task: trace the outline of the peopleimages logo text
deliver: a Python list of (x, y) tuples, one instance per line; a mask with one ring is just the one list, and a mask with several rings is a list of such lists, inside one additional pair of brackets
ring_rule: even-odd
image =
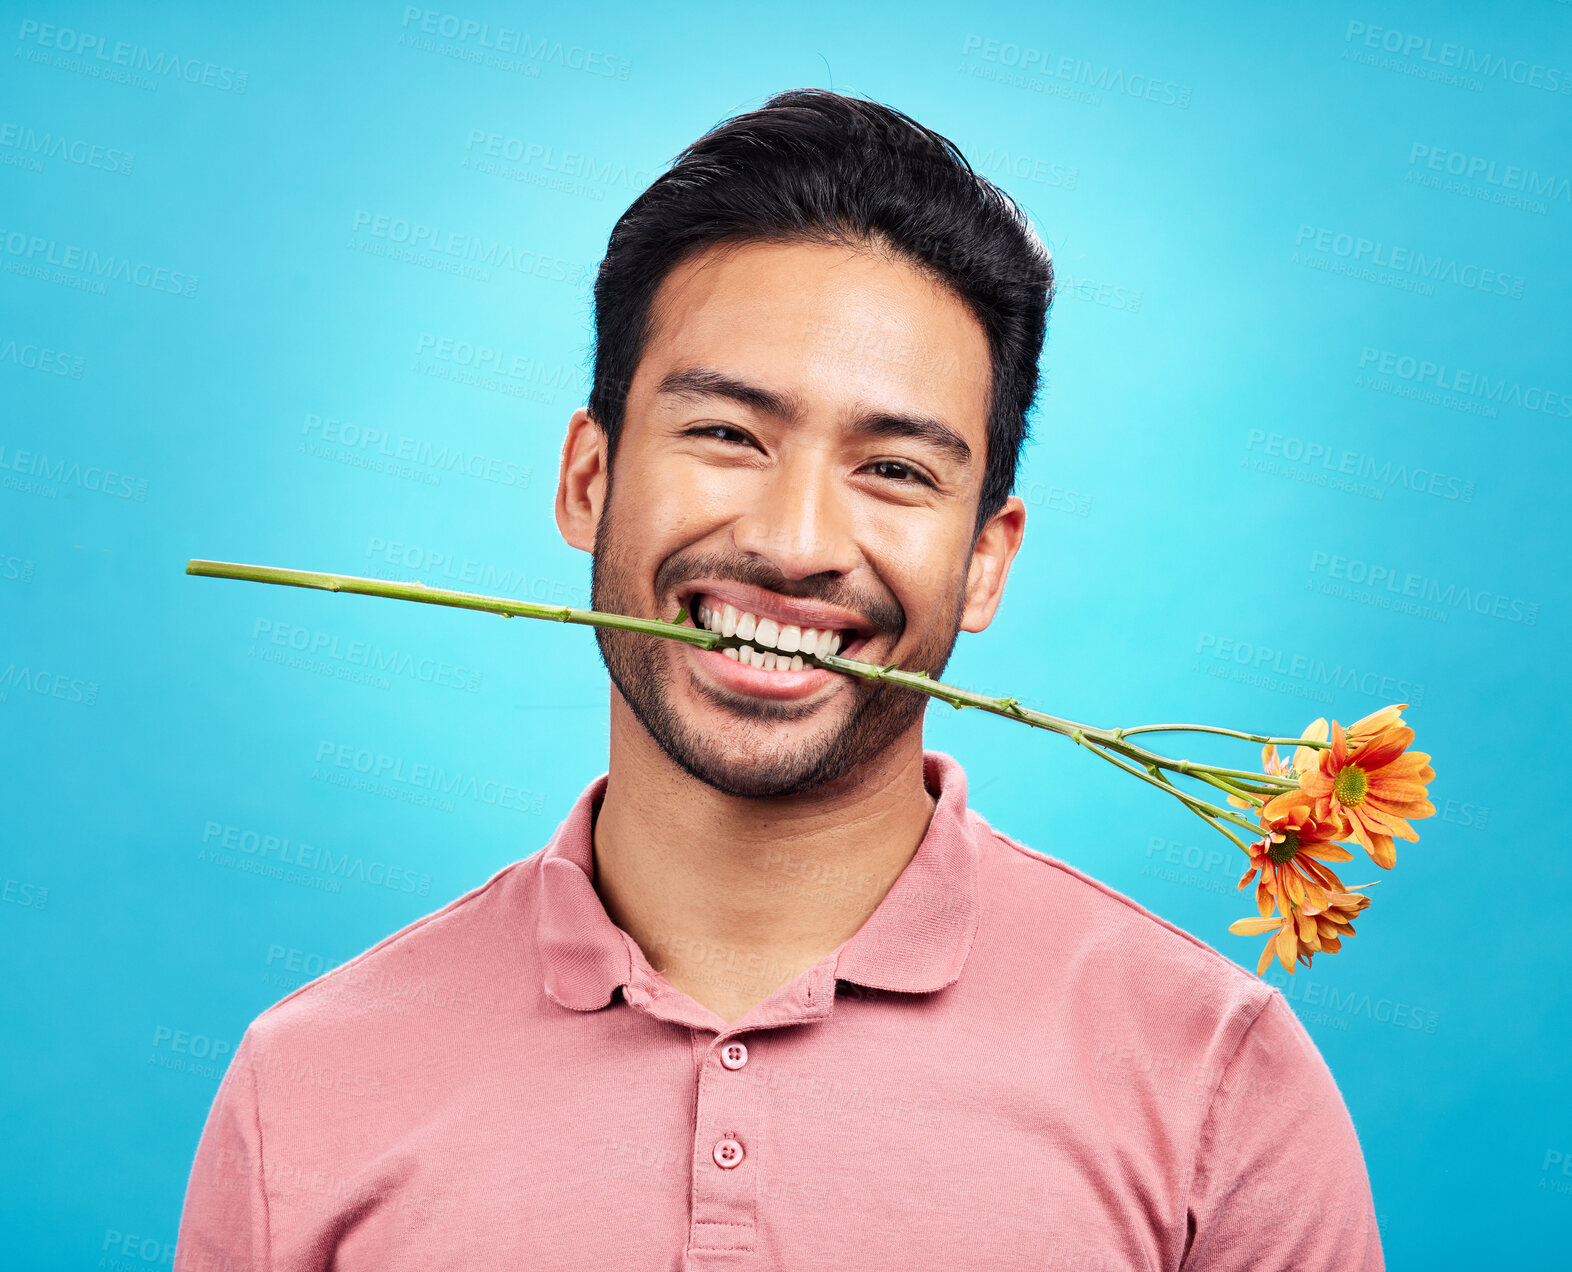
[(1191, 102), (1192, 90), (1190, 86), (1167, 80), (1159, 75), (1131, 73), (1112, 65), (1100, 65), (1073, 55), (1054, 56), (1051, 51), (972, 33), (964, 36), (963, 57), (972, 57), (1016, 70), (1023, 74), (1058, 80), (1115, 95), (1122, 95), (1187, 110)]
[(1259, 446), (1265, 455), (1308, 467), (1318, 467), (1324, 471), (1375, 483), (1378, 488), (1400, 488), (1452, 501), (1472, 504), (1475, 491), (1474, 481), (1436, 471), (1423, 465), (1410, 465), (1346, 449), (1338, 449), (1328, 443), (1253, 428), (1247, 435), (1246, 451), (1252, 451)]
[(0, 123), (0, 148), (11, 150), (34, 160), (57, 159), (77, 166), (113, 172), (123, 175), (131, 174), (135, 160), (134, 153), (48, 130), (43, 131), (13, 122)]
[(1200, 656), (1342, 692), (1357, 691), (1370, 697), (1395, 701), (1400, 698), (1417, 707), (1423, 702), (1425, 685), (1341, 662), (1331, 666), (1319, 655), (1298, 652), (1208, 632), (1200, 632), (1194, 653)]
[(1492, 53), (1448, 41), (1437, 42), (1431, 36), (1350, 20), (1345, 31), (1345, 42), (1400, 57), (1414, 59), (1439, 67), (1488, 78), (1495, 78), (1552, 93), (1572, 94), (1572, 77), (1566, 70), (1521, 58), (1512, 58), (1500, 53)]
[(440, 446), (429, 441), (391, 432), (379, 427), (308, 413), (304, 418), (302, 434), (332, 446), (379, 456), (434, 470), (434, 479), (440, 482), (440, 473), (463, 475), (505, 486), (528, 488), (533, 468), (461, 448), (445, 441)]
[(443, 796), (473, 799), (481, 803), (518, 812), (541, 815), (544, 809), (544, 795), (510, 782), (481, 778), (477, 775), (457, 770), (450, 773), (440, 765), (419, 762), (406, 764), (405, 758), (323, 738), (318, 744), (315, 757), (318, 764), (331, 766), (375, 780), (383, 780)]
[(38, 268), (55, 267), (86, 278), (119, 281), (156, 291), (191, 297), (196, 294), (199, 281), (198, 276), (167, 267), (112, 254), (101, 254), (93, 249), (15, 230), (0, 228), (0, 253), (16, 262)]
[(1401, 352), (1363, 346), (1359, 359), (1359, 370), (1465, 397), (1479, 398), (1498, 406), (1513, 406), (1559, 418), (1572, 418), (1572, 393), (1522, 383), (1503, 376), (1492, 379), (1487, 373)]
[(13, 449), (8, 444), (0, 443), (0, 472), (17, 472), (45, 483), (51, 483), (138, 502), (146, 502), (148, 487), (147, 480), (91, 464), (85, 467), (79, 462), (25, 449)]
[(580, 263), (565, 261), (525, 246), (440, 228), (388, 214), (357, 208), (352, 221), (351, 234), (364, 235), (417, 252), (431, 253), (481, 266), (488, 270), (511, 271), (520, 274), (579, 286), (588, 280), (588, 270)]
[(46, 374), (69, 377), (78, 380), (83, 378), (86, 360), (79, 355), (74, 355), (34, 343), (18, 343), (15, 339), (0, 336), (0, 365), (13, 365)]
[(424, 896), (430, 894), (431, 876), (378, 860), (368, 861), (361, 855), (346, 851), (339, 853), (284, 836), (262, 833), (245, 827), (208, 820), (204, 824), (202, 842), (204, 849), (240, 853), (259, 861), (321, 874), (330, 878), (344, 881), (357, 880), (375, 887)]
[(500, 54), (516, 55), (537, 63), (553, 63), (561, 67), (607, 78), (628, 80), (632, 61), (610, 53), (543, 37), (535, 38), (528, 32), (506, 27), (492, 27), (490, 23), (416, 6), (405, 6), (400, 27), (407, 30), (412, 27), (421, 34), (440, 37)]
[(19, 42), (66, 54), (74, 54), (76, 59), (91, 59), (105, 68), (123, 68), (165, 78), (172, 76), (186, 82), (242, 95), (248, 86), (248, 73), (235, 68), (121, 41), (112, 41), (98, 34), (26, 19), (22, 21), (17, 37)]
[(1351, 265), (1390, 270), (1395, 273), (1412, 275), (1430, 282), (1447, 282), (1467, 288), (1518, 299), (1522, 297), (1526, 281), (1522, 276), (1403, 246), (1391, 246), (1379, 240), (1306, 224), (1300, 224), (1294, 246), (1344, 261)]
[(1572, 182), (1564, 176), (1544, 175), (1533, 169), (1513, 164), (1499, 163), (1494, 159), (1447, 149), (1420, 142), (1413, 142), (1408, 163), (1411, 168), (1421, 164), (1429, 170), (1470, 181), (1478, 180), (1506, 191), (1520, 192), (1550, 200), (1572, 201)]
[(1310, 574), (1351, 584), (1378, 595), (1383, 591), (1406, 600), (1458, 609), (1529, 626), (1537, 625), (1539, 603), (1509, 597), (1488, 589), (1477, 589), (1452, 583), (1444, 584), (1439, 580), (1392, 566), (1315, 550), (1311, 556)]

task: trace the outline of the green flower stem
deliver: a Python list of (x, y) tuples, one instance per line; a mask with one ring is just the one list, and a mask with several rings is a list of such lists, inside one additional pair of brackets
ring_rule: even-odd
[(1302, 746), (1313, 749), (1330, 749), (1332, 743), (1327, 740), (1318, 741), (1302, 738), (1286, 738), (1252, 734), (1220, 727), (1188, 724), (1161, 724), (1120, 729), (1114, 732), (1121, 738), (1143, 733), (1162, 732), (1192, 732), (1222, 735), (1263, 744), (1270, 743), (1280, 747), (1285, 746), (1295, 747)]
[(1277, 775), (1233, 769), (1210, 765), (1190, 764), (1190, 770), (1203, 770), (1216, 776), (1226, 778), (1246, 787), (1259, 787), (1262, 792), (1269, 791), (1273, 793), (1297, 788), (1298, 783), (1291, 779)]
[[(1166, 790), (1220, 829), (1224, 821), (1258, 835), (1259, 826), (1181, 790), (1165, 777), (1152, 775), (1114, 758), (1114, 753), (1153, 771), (1164, 770), (1195, 778), (1231, 793), (1246, 794), (1239, 782), (1255, 783), (1262, 795), (1294, 786), (1287, 779), (1173, 759), (1152, 752), (1124, 739), (1146, 732), (1195, 732), (1221, 734), (1255, 742), (1318, 746), (1298, 739), (1277, 739), (1209, 726), (1161, 725), (1112, 730), (1099, 729), (1028, 708), (1012, 697), (993, 697), (937, 682), (925, 674), (833, 655), (804, 659), (847, 676), (902, 686), (948, 703), (957, 709), (974, 708), (1067, 737), (1142, 780)], [(729, 642), (720, 633), (674, 621), (645, 618), (493, 597), (430, 587), (420, 582), (404, 583), (337, 574), (196, 559), (187, 562), (186, 574), (291, 586), (427, 603), (502, 615), (640, 632), (712, 650)]]
[[(1175, 796), (1180, 798), (1187, 808), (1211, 827), (1223, 835), (1248, 855), (1250, 851), (1246, 844), (1226, 828), (1223, 824), (1210, 814), (1202, 811), (1183, 799), (1183, 793), (1163, 774), (1154, 767), (1151, 771)], [(1260, 827), (1252, 828), (1253, 837)]]
[(428, 603), (497, 614), (506, 617), (526, 617), (568, 623), (645, 632), (711, 649), (723, 640), (718, 633), (664, 621), (507, 599), (434, 588), (418, 582), (405, 583), (343, 575), (195, 559), (187, 562), (186, 573), (190, 575), (243, 580)]
[[(973, 708), (1012, 719), (1065, 736), (1106, 756), (1112, 751), (1131, 759), (1219, 785), (1210, 775), (1219, 772), (1216, 768), (1183, 760), (1173, 760), (1120, 740), (1132, 730), (1109, 731), (1081, 724), (1024, 707), (1014, 698), (996, 698), (949, 686), (932, 680), (923, 673), (913, 673), (832, 655), (816, 659), (820, 665), (862, 678), (902, 685), (949, 703), (958, 709)], [(1256, 834), (1260, 827), (1214, 805), (1202, 804), (1212, 813)], [(1295, 784), (1265, 775), (1253, 775), (1267, 782), (1283, 781), (1282, 789), (1289, 789)], [(1187, 801), (1195, 800), (1170, 784), (1164, 783), (1166, 789)], [(1135, 769), (1119, 765), (1143, 780), (1151, 780)], [(1230, 786), (1223, 787), (1231, 793), (1243, 793)]]
[(1154, 764), (1149, 772), (1144, 772), (1115, 758), (1105, 750), (1095, 745), (1084, 743), (1092, 752), (1123, 771), (1174, 796), (1194, 811), (1200, 812), (1210, 821), (1227, 820), (1255, 833), (1259, 828), (1228, 811), (1198, 798), (1179, 788), (1157, 771)]
[(1189, 809), (1211, 827), (1226, 837), (1248, 855), (1249, 850), (1246, 844), (1222, 825), (1198, 810), (1191, 808)]
[(1197, 770), (1192, 774), (1200, 780), (1221, 790), (1230, 795), (1252, 800), (1258, 807), (1265, 803), (1265, 799), (1241, 788), (1237, 785), (1210, 772)]

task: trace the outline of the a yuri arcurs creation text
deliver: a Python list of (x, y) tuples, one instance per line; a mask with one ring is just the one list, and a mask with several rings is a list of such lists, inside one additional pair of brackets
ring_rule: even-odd
[[(1108, 729), (1085, 725), (1026, 707), (1013, 697), (991, 697), (944, 684), (924, 674), (838, 656), (838, 633), (806, 633), (730, 613), (703, 612), (663, 620), (555, 606), (360, 577), (206, 560), (190, 560), (186, 573), (428, 603), (503, 615), (634, 631), (714, 650), (762, 667), (815, 665), (846, 675), (903, 687), (962, 708), (974, 708), (1064, 736), (1132, 776), (1167, 792), (1235, 844), (1249, 859), (1238, 888), (1254, 881), (1259, 916), (1238, 920), (1229, 929), (1238, 935), (1271, 933), (1258, 962), (1259, 976), (1275, 956), (1291, 975), (1299, 961), (1309, 967), (1315, 954), (1337, 952), (1344, 936), (1354, 934), (1352, 919), (1371, 904), (1364, 885), (1344, 885), (1331, 865), (1355, 859), (1347, 844), (1356, 843), (1381, 870), (1395, 866), (1395, 839), (1418, 841), (1411, 822), (1435, 814), (1426, 789), (1435, 776), (1428, 754), (1411, 750), (1415, 735), (1401, 717), (1408, 704), (1389, 705), (1344, 729), (1336, 720), (1316, 719), (1299, 738), (1280, 738), (1206, 725), (1164, 724)], [(1132, 740), (1157, 733), (1203, 733), (1263, 745), (1261, 772), (1167, 757)], [(1220, 792), (1228, 808), (1178, 784), (1185, 778)], [(1278, 746), (1294, 748), (1280, 757)]]

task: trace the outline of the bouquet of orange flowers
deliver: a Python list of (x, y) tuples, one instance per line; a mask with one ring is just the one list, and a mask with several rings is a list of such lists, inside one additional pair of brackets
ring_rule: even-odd
[[(1318, 953), (1338, 952), (1343, 936), (1353, 935), (1352, 919), (1371, 903), (1362, 885), (1344, 886), (1329, 864), (1354, 859), (1343, 841), (1356, 841), (1382, 870), (1395, 865), (1394, 838), (1418, 840), (1410, 821), (1434, 815), (1425, 785), (1434, 778), (1429, 755), (1410, 750), (1415, 734), (1400, 717), (1408, 703), (1385, 707), (1343, 730), (1337, 721), (1315, 720), (1299, 738), (1280, 738), (1205, 725), (1169, 724), (1107, 729), (1085, 725), (1026, 707), (1013, 697), (992, 697), (934, 681), (925, 673), (872, 664), (830, 653), (801, 653), (802, 661), (857, 678), (897, 685), (946, 702), (957, 709), (974, 708), (1064, 736), (1135, 777), (1166, 791), (1234, 843), (1249, 859), (1238, 889), (1255, 879), (1259, 917), (1237, 920), (1229, 930), (1243, 936), (1272, 932), (1256, 969), (1261, 976), (1275, 954), (1289, 974)], [(636, 631), (709, 649), (737, 648), (742, 639), (692, 623), (684, 612), (669, 621), (578, 609), (353, 576), (192, 559), (186, 573), (414, 601), (502, 615)], [(1260, 773), (1165, 756), (1131, 740), (1140, 735), (1177, 732), (1216, 735), (1263, 744), (1263, 767)], [(1179, 779), (1193, 779), (1225, 794), (1229, 807), (1254, 811), (1254, 822), (1179, 785)], [(1247, 831), (1254, 841), (1248, 843), (1228, 827)], [(1279, 756), (1278, 746), (1294, 748), (1291, 755)]]
[(1397, 857), (1393, 838), (1418, 841), (1409, 820), (1432, 816), (1436, 810), (1427, 798), (1427, 783), (1435, 777), (1428, 754), (1411, 750), (1415, 735), (1400, 716), (1408, 704), (1397, 704), (1368, 715), (1344, 731), (1335, 720), (1330, 723), (1330, 747), (1316, 750), (1328, 739), (1328, 721), (1318, 718), (1304, 731), (1302, 742), (1289, 757), (1279, 757), (1273, 743), (1263, 746), (1263, 772), (1294, 781), (1296, 785), (1265, 801), (1256, 794), (1229, 794), (1230, 805), (1258, 809), (1263, 837), (1245, 847), (1250, 862), (1238, 885), (1243, 890), (1254, 876), (1259, 917), (1240, 919), (1229, 930), (1241, 936), (1273, 932), (1258, 961), (1258, 976), (1275, 956), (1291, 974), (1297, 960), (1309, 966), (1314, 953), (1339, 951), (1343, 935), (1353, 935), (1352, 919), (1371, 903), (1359, 886), (1345, 887), (1329, 864), (1353, 860), (1353, 854), (1341, 841), (1355, 840), (1377, 866), (1391, 870)]

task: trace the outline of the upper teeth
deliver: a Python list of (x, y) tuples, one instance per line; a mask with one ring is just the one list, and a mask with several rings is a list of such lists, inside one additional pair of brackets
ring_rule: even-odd
[[(716, 607), (700, 600), (697, 615), (699, 624), (709, 630), (718, 631), (725, 637), (736, 637), (759, 647), (784, 653), (824, 656), (838, 652), (842, 642), (840, 633), (833, 629), (805, 629), (789, 624), (782, 625), (770, 618), (759, 619), (754, 613), (739, 611), (729, 603)], [(800, 664), (801, 658), (778, 659), (781, 664)]]

